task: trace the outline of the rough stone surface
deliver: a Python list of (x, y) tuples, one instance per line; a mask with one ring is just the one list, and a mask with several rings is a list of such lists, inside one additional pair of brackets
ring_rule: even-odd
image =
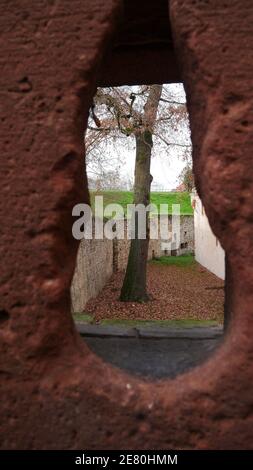
[(94, 298), (99, 294), (113, 273), (113, 241), (105, 238), (103, 240), (87, 239), (81, 240), (78, 251), (75, 270), (71, 285), (71, 308), (72, 312), (83, 312), (89, 299)]
[[(172, 40), (171, 29), (169, 22), (169, 9), (167, 0), (160, 0), (155, 2), (144, 0), (126, 0), (123, 2), (124, 14), (124, 18), (119, 29), (116, 33), (111, 47), (103, 59), (98, 78), (98, 86), (108, 86), (108, 83), (112, 86), (143, 84), (147, 84), (147, 68), (149, 76), (149, 83), (164, 83), (181, 81), (173, 46)], [(153, 64), (159, 64), (159, 66), (153, 66)]]
[[(77, 247), (71, 236), (71, 213), (74, 203), (88, 201), (87, 186), (83, 182), (83, 130), (95, 85), (100, 61), (116, 25), (121, 5), (119, 1), (43, 0), (22, 0), (22, 9), (18, 0), (2, 0), (0, 13), (1, 47), (0, 99), (3, 105), (1, 109), (1, 237), (0, 383), (0, 448), (38, 449), (69, 448), (102, 449), (253, 448), (253, 395), (252, 391), (253, 355), (252, 329), (253, 279), (252, 197), (253, 189), (252, 156), (252, 39), (253, 8), (251, 0), (208, 0), (171, 0), (171, 19), (177, 52), (187, 93), (194, 150), (194, 167), (198, 187), (213, 229), (226, 251), (232, 272), (234, 289), (231, 293), (232, 323), (223, 344), (206, 363), (172, 380), (164, 380), (158, 383), (146, 382), (115, 369), (92, 353), (76, 333), (70, 314), (69, 288), (74, 268)], [(149, 67), (145, 62), (146, 78), (149, 84)]]

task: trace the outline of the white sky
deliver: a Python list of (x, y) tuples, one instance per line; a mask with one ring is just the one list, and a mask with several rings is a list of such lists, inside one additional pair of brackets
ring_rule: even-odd
[[(151, 164), (151, 173), (153, 177), (152, 186), (154, 191), (159, 188), (171, 190), (177, 188), (175, 187), (179, 184), (178, 180), (180, 173), (184, 167), (185, 163), (180, 155), (182, 152), (175, 147), (166, 154), (164, 151), (162, 154), (152, 157)], [(125, 177), (126, 176), (132, 179), (134, 175), (135, 159), (135, 149), (128, 150), (124, 147), (123, 151), (124, 153), (124, 164), (120, 170), (121, 176)]]
[[(184, 151), (184, 147), (174, 146), (170, 146), (165, 149), (157, 147), (158, 149), (152, 157), (151, 166), (151, 173), (153, 177), (151, 189), (156, 190), (160, 190), (164, 189), (169, 190), (175, 189), (179, 183), (178, 179), (180, 174), (186, 163), (183, 159)], [(118, 154), (121, 161), (120, 170), (121, 176), (133, 180), (134, 175), (135, 157), (135, 148), (131, 138), (125, 146), (120, 140), (117, 143), (117, 150), (115, 150), (115, 146), (107, 146), (107, 152), (110, 152), (110, 155), (114, 155)], [(187, 122), (177, 130), (169, 129), (169, 135), (166, 136), (168, 141), (180, 144), (190, 144), (191, 142), (188, 122)], [(186, 100), (184, 89), (182, 84), (170, 84), (165, 86), (170, 99), (174, 101), (185, 102)], [(88, 168), (88, 176), (92, 176)]]

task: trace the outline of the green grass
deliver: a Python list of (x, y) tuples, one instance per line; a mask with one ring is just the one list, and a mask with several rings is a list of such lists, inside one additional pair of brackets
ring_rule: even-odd
[[(151, 203), (155, 204), (161, 214), (172, 214), (172, 204), (180, 204), (180, 211), (181, 215), (193, 215), (193, 210), (191, 205), (190, 194), (187, 192), (151, 192)], [(94, 213), (94, 208), (95, 196), (103, 196), (104, 200), (104, 207), (109, 204), (114, 203), (120, 204), (123, 208), (126, 215), (126, 206), (133, 203), (133, 193), (129, 191), (120, 191), (108, 190), (106, 191), (90, 191), (91, 206)], [(160, 204), (168, 204), (168, 212), (164, 210), (160, 210)]]
[(214, 320), (205, 320), (189, 319), (167, 320), (134, 320), (112, 319), (106, 319), (100, 322), (101, 325), (115, 326), (136, 327), (179, 327), (187, 328), (209, 326), (214, 326), (218, 325), (218, 322)]
[(190, 254), (183, 254), (185, 255), (177, 256), (163, 256), (159, 258), (151, 260), (150, 263), (159, 265), (172, 266), (176, 266), (185, 268), (188, 267), (192, 267), (197, 264), (196, 263), (194, 256)]
[[(205, 327), (215, 326), (219, 325), (219, 322), (214, 320), (205, 320), (189, 319), (167, 320), (138, 320), (116, 319), (105, 319), (98, 324), (105, 326), (119, 326), (128, 328), (135, 327), (176, 327), (180, 328)], [(83, 322), (87, 324), (92, 324), (92, 316), (84, 313), (74, 313), (73, 315), (75, 322)]]
[(76, 322), (78, 322), (91, 323), (92, 321), (92, 316), (88, 314), (84, 313), (75, 312), (74, 314), (73, 312), (73, 317)]

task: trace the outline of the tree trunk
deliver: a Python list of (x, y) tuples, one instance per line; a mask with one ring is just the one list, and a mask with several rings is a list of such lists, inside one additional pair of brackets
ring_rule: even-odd
[[(148, 214), (146, 214), (146, 239), (138, 239), (138, 214), (134, 213), (135, 223), (135, 230), (134, 237), (131, 241), (127, 267), (123, 285), (121, 292), (120, 300), (125, 301), (148, 301), (148, 295), (146, 291), (146, 268), (148, 253), (149, 236), (148, 223)], [(150, 132), (146, 131), (145, 133), (138, 136), (136, 136), (136, 150), (135, 175), (134, 204), (144, 204), (146, 208), (150, 201), (150, 187), (151, 181), (150, 168), (150, 164), (152, 144), (152, 136)]]
[[(162, 90), (162, 85), (152, 85), (150, 89), (149, 95), (145, 106), (143, 120), (149, 123), (145, 131), (135, 136), (136, 140), (135, 182), (134, 187), (134, 205), (142, 204), (146, 207), (150, 202), (150, 187), (152, 179), (150, 172), (151, 157), (153, 141), (152, 134), (156, 119), (157, 111)], [(135, 212), (135, 230), (134, 237), (131, 241), (127, 267), (120, 297), (120, 301), (133, 301), (144, 302), (149, 299), (146, 287), (146, 277), (149, 241), (149, 228), (148, 213), (146, 213), (146, 239), (138, 239), (138, 214)]]

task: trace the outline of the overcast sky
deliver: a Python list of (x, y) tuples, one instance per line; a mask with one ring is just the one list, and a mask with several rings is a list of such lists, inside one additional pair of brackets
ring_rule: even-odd
[[(164, 189), (171, 190), (176, 188), (179, 183), (178, 179), (181, 172), (186, 163), (183, 159), (185, 148), (177, 146), (170, 146), (165, 149), (158, 146), (155, 147), (159, 150), (156, 150), (151, 162), (151, 172), (153, 179), (151, 190), (160, 190)], [(133, 182), (135, 161), (135, 152), (134, 139), (129, 138), (126, 145), (119, 140), (116, 147), (108, 145), (106, 151), (112, 155), (118, 154), (121, 163), (120, 168), (120, 173), (122, 177), (131, 179)], [(170, 129), (167, 138), (171, 142), (182, 144), (191, 144), (189, 125), (188, 120), (177, 130)], [(182, 84), (172, 84), (163, 86), (166, 87), (166, 97), (174, 101), (185, 102), (186, 100), (184, 89)], [(88, 176), (92, 176), (88, 168)]]
[[(179, 184), (178, 179), (180, 173), (185, 165), (185, 161), (183, 159), (184, 149), (176, 146), (169, 146), (166, 152), (164, 149), (161, 153), (157, 153), (151, 160), (151, 173), (153, 177), (152, 185), (155, 191), (156, 186), (165, 189), (172, 190)], [(171, 131), (171, 136), (170, 141), (177, 143), (191, 143), (189, 128), (189, 123), (177, 132)], [(171, 96), (171, 99), (180, 102), (186, 102), (186, 98), (183, 85), (181, 84), (171, 84), (169, 85), (165, 85)], [(127, 170), (130, 174), (134, 174), (135, 153), (132, 150), (127, 158)]]

